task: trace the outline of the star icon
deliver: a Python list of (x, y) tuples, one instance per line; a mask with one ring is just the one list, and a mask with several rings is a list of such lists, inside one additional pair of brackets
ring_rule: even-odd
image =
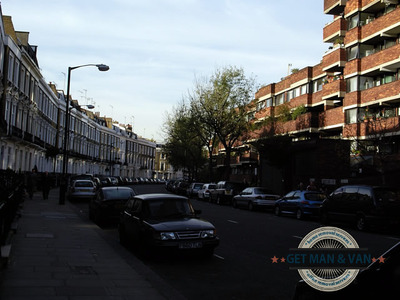
[(384, 263), (385, 262), (385, 258), (381, 256), (381, 257), (378, 258), (379, 262), (380, 263)]
[(273, 264), (274, 263), (278, 263), (278, 259), (280, 259), (275, 256), (271, 258)]
[(283, 257), (279, 260), (283, 263), (287, 262), (285, 261), (287, 260)]

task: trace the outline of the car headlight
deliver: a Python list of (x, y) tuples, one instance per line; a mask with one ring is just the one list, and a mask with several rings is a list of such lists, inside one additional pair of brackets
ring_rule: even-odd
[(201, 238), (213, 238), (216, 234), (215, 230), (211, 229), (212, 230), (206, 230), (201, 232)]
[(161, 232), (160, 235), (160, 239), (163, 240), (175, 240), (176, 238), (176, 236), (174, 232)]

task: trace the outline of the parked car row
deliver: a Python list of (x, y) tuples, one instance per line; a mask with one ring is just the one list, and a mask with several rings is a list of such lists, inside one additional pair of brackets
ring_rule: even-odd
[[(346, 223), (354, 226), (359, 230), (365, 230), (373, 226), (398, 226), (400, 229), (400, 188), (394, 187), (375, 186), (365, 185), (348, 185), (338, 188), (329, 195), (320, 191), (312, 190), (297, 190), (291, 191), (282, 197), (273, 192), (262, 187), (247, 187), (238, 192), (238, 190), (242, 185), (237, 183), (222, 181), (216, 184), (212, 183), (204, 183), (201, 188), (197, 190), (197, 199), (219, 204), (227, 203), (236, 208), (246, 208), (250, 210), (261, 209), (272, 209), (277, 216), (287, 215), (291, 215), (299, 219), (310, 216), (319, 218), (323, 224), (338, 223)], [(191, 197), (195, 197), (194, 189), (195, 183), (191, 187), (192, 190), (188, 190), (187, 195)]]

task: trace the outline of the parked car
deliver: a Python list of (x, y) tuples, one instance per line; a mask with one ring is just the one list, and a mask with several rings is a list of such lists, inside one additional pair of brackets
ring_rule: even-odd
[(179, 195), (186, 196), (187, 194), (187, 190), (189, 186), (189, 183), (187, 181), (181, 180), (183, 181), (178, 181), (174, 187), (174, 193), (178, 194)]
[(302, 219), (306, 215), (310, 216), (311, 215), (315, 216), (319, 216), (322, 202), (326, 199), (326, 195), (324, 193), (316, 191), (300, 190), (296, 190), (290, 192), (278, 200), (276, 202), (274, 210), (276, 215), (280, 215), (283, 213), (291, 214), (295, 215), (297, 219)]
[(199, 191), (198, 189), (198, 199), (200, 199), (204, 200), (209, 201), (210, 197), (210, 192), (216, 188), (216, 184), (214, 183), (207, 183), (203, 185)]
[(187, 196), (190, 197), (196, 197), (198, 196), (198, 192), (202, 187), (204, 183), (195, 182), (190, 184), (187, 190)]
[(227, 181), (219, 181), (216, 188), (210, 192), (210, 196), (211, 202), (218, 203), (216, 204), (221, 204), (225, 203), (232, 204), (232, 200), (234, 196), (238, 194), (245, 188), (244, 184), (240, 183), (233, 182)]
[(385, 260), (383, 264), (378, 258), (365, 269), (361, 270), (355, 279), (346, 287), (338, 291), (326, 292), (315, 289), (302, 280), (297, 283), (293, 300), (326, 300), (330, 299), (334, 300), (339, 299), (390, 299), (397, 298), (400, 293), (400, 241), (380, 256)]
[(133, 189), (129, 187), (115, 186), (111, 186), (109, 187), (104, 187), (100, 188), (96, 195), (89, 203), (89, 218), (95, 222), (101, 224), (107, 221), (118, 221), (122, 210), (128, 200), (133, 198), (136, 195)]
[(355, 224), (358, 230), (364, 230), (370, 225), (383, 225), (394, 224), (399, 225), (400, 221), (400, 188), (391, 187), (362, 185), (348, 185), (339, 188), (332, 192), (326, 200), (322, 203), (321, 212), (321, 219), (323, 223), (327, 223), (333, 221), (345, 222)]
[(95, 196), (96, 192), (96, 187), (95, 183), (91, 180), (85, 180), (87, 179), (83, 180), (76, 180), (72, 181), (67, 192), (67, 197), (70, 201), (77, 200), (89, 200), (93, 198)]
[(187, 197), (170, 194), (144, 194), (136, 196), (128, 201), (122, 213), (118, 229), (121, 244), (132, 243), (137, 246), (141, 246), (146, 253), (162, 249), (163, 253), (168, 250), (183, 251), (193, 251), (200, 252), (206, 255), (212, 255), (214, 248), (218, 246), (219, 242), (215, 228), (210, 222), (196, 217), (201, 212), (194, 210), (190, 201)]
[(272, 192), (272, 191), (262, 187), (249, 187), (244, 189), (241, 193), (233, 197), (232, 203), (233, 207), (246, 207), (250, 210), (274, 208), (277, 198), (278, 200), (281, 196)]

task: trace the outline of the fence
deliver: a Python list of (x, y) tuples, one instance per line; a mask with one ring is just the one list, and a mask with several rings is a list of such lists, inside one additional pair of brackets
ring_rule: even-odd
[(19, 206), (23, 201), (25, 192), (24, 175), (16, 173), (10, 170), (0, 170), (0, 245), (3, 246), (7, 242), (7, 238), (11, 228), (12, 224), (17, 212)]

